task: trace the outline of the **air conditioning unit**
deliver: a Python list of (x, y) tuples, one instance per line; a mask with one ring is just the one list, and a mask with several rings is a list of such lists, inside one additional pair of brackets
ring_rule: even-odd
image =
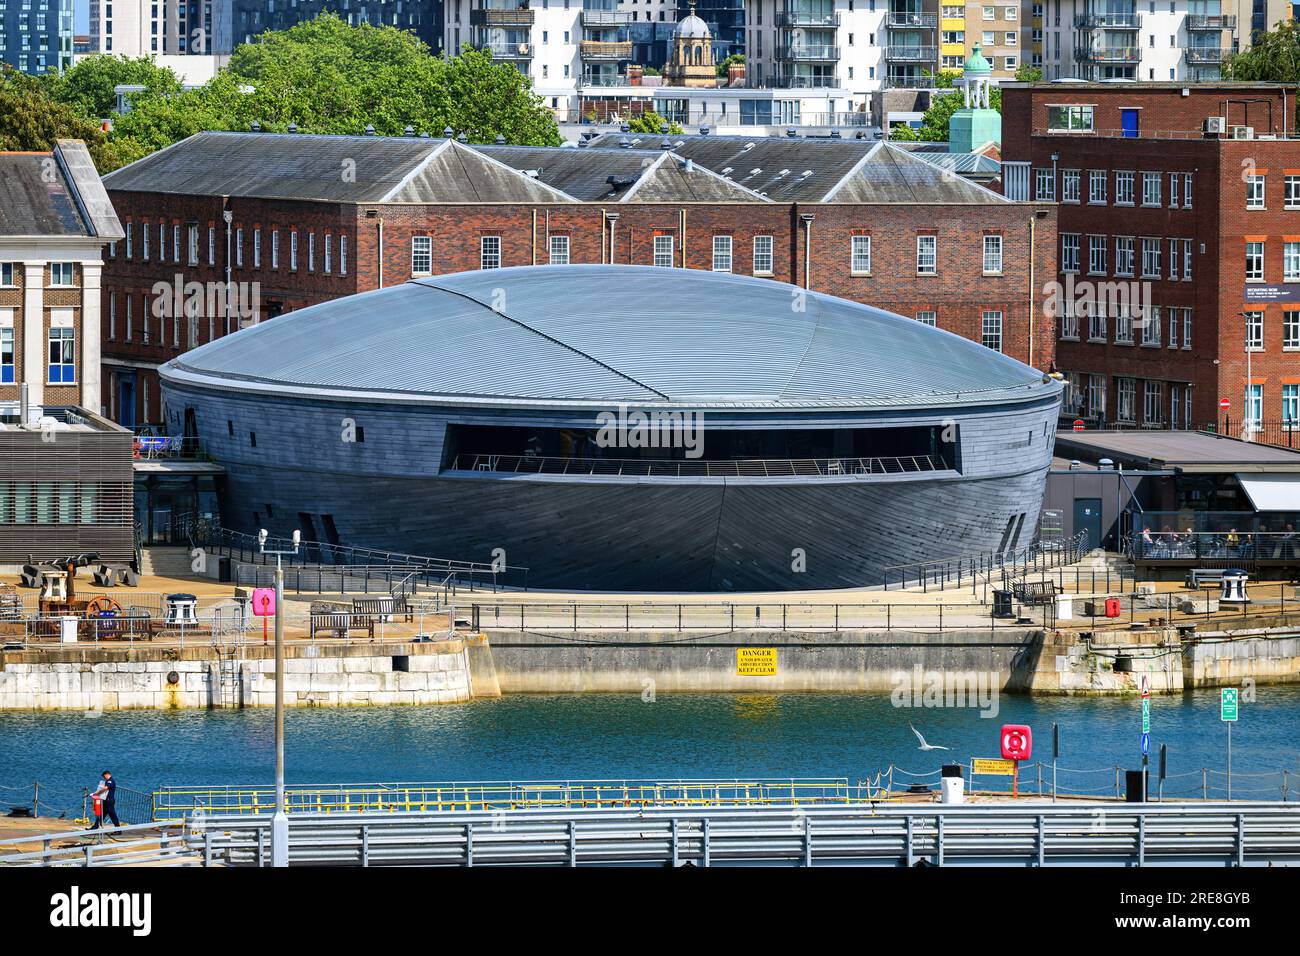
[(1254, 131), (1253, 127), (1245, 126), (1233, 126), (1231, 129), (1231, 138), (1235, 140), (1250, 140), (1254, 139)]
[(1207, 134), (1223, 134), (1226, 129), (1226, 121), (1224, 117), (1218, 116), (1212, 116), (1205, 119), (1204, 130)]

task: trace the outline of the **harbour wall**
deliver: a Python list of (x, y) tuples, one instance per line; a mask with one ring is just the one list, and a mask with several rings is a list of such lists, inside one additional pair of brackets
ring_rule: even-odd
[[(0, 710), (58, 711), (159, 710), (190, 708), (263, 707), (274, 706), (274, 659), (272, 646), (243, 646), (238, 656), (223, 655), (210, 646), (175, 648), (61, 648), (11, 651), (0, 653)], [(472, 697), (468, 648), (461, 639), (436, 642), (397, 642), (382, 644), (288, 644), (285, 659), (285, 703), (291, 707), (419, 705), (463, 702)]]

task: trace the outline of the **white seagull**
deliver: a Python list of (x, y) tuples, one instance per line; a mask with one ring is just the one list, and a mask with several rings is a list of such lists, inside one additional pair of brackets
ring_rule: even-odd
[(929, 744), (922, 735), (914, 726), (909, 725), (919, 741), (919, 749), (923, 751), (936, 750), (949, 750), (949, 747)]

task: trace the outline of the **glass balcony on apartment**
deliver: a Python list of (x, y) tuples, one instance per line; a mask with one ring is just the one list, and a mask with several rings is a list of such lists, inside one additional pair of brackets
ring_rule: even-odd
[(584, 40), (579, 42), (579, 54), (581, 59), (591, 61), (614, 61), (631, 59), (633, 45), (631, 41), (608, 41)]
[(1112, 30), (1135, 31), (1141, 29), (1142, 16), (1134, 12), (1117, 13), (1113, 12), (1098, 12), (1094, 11), (1078, 15), (1073, 19), (1077, 29), (1088, 30), (1107, 29)]
[(840, 60), (840, 50), (838, 46), (817, 44), (788, 44), (777, 47), (776, 56), (777, 61), (794, 62), (833, 62)]
[(625, 26), (635, 22), (635, 12), (612, 9), (590, 9), (584, 8), (581, 13), (581, 22), (583, 26), (610, 27)]
[(886, 27), (892, 30), (905, 29), (934, 29), (937, 25), (937, 18), (936, 14), (923, 13), (919, 11), (890, 11), (886, 16)]
[(886, 49), (886, 60), (894, 62), (927, 63), (937, 62), (937, 47), (933, 46), (905, 45), (889, 45)]
[(776, 88), (787, 89), (803, 89), (838, 88), (840, 84), (836, 73), (788, 73), (778, 74), (772, 78), (771, 85)]
[(531, 27), (535, 19), (535, 12), (526, 6), (514, 2), (507, 5), (487, 7), (470, 11), (470, 23), (474, 26), (503, 27)]
[(1218, 47), (1190, 47), (1184, 50), (1185, 61), (1190, 65), (1197, 66), (1207, 65), (1215, 66), (1220, 64), (1230, 54), (1231, 50)]
[(1135, 64), (1139, 62), (1141, 57), (1141, 49), (1134, 46), (1108, 46), (1106, 47), (1080, 47), (1075, 49), (1075, 61), (1104, 64)]
[(777, 15), (777, 23), (778, 27), (804, 27), (832, 29), (840, 25), (840, 14), (829, 9), (788, 7)]
[(625, 75), (614, 71), (607, 72), (583, 72), (581, 79), (581, 87), (619, 87), (628, 85), (628, 81)]
[(1235, 30), (1237, 18), (1231, 15), (1216, 15), (1188, 14), (1185, 23), (1187, 31), (1219, 32), (1225, 30)]
[(500, 60), (514, 60), (531, 59), (533, 52), (531, 43), (522, 42), (513, 42), (497, 41), (483, 44), (480, 48), (489, 51), (493, 59)]

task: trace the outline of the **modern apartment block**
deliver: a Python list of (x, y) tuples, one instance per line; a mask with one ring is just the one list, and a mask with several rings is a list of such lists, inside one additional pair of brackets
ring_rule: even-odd
[(73, 0), (0, 0), (0, 61), (22, 71), (34, 74), (59, 72), (71, 64), (73, 53)]
[(1009, 197), (1059, 203), (1058, 291), (1052, 311), (1057, 327), (1056, 362), (1070, 382), (1067, 410), (1094, 421), (1148, 427), (1183, 427), (1248, 416), (1256, 422), (1300, 424), (1300, 173), (1295, 125), (1296, 87), (1273, 84), (1207, 84), (1015, 83), (1003, 86), (1004, 123), (1002, 147), (1004, 190)]
[(153, 56), (207, 55), (216, 52), (229, 52), (231, 40), (228, 30), (230, 8), (227, 0), (191, 0), (164, 2), (153, 0), (89, 0), (90, 51), (132, 57)]
[[(367, 24), (392, 26), (413, 32), (436, 52), (443, 50), (443, 14), (444, 0), (198, 0), (205, 5), (227, 7), (231, 38), (234, 45), (246, 42), (266, 30), (283, 30), (327, 12), (334, 13), (351, 25)], [(218, 52), (230, 52), (229, 48), (218, 48)]]

